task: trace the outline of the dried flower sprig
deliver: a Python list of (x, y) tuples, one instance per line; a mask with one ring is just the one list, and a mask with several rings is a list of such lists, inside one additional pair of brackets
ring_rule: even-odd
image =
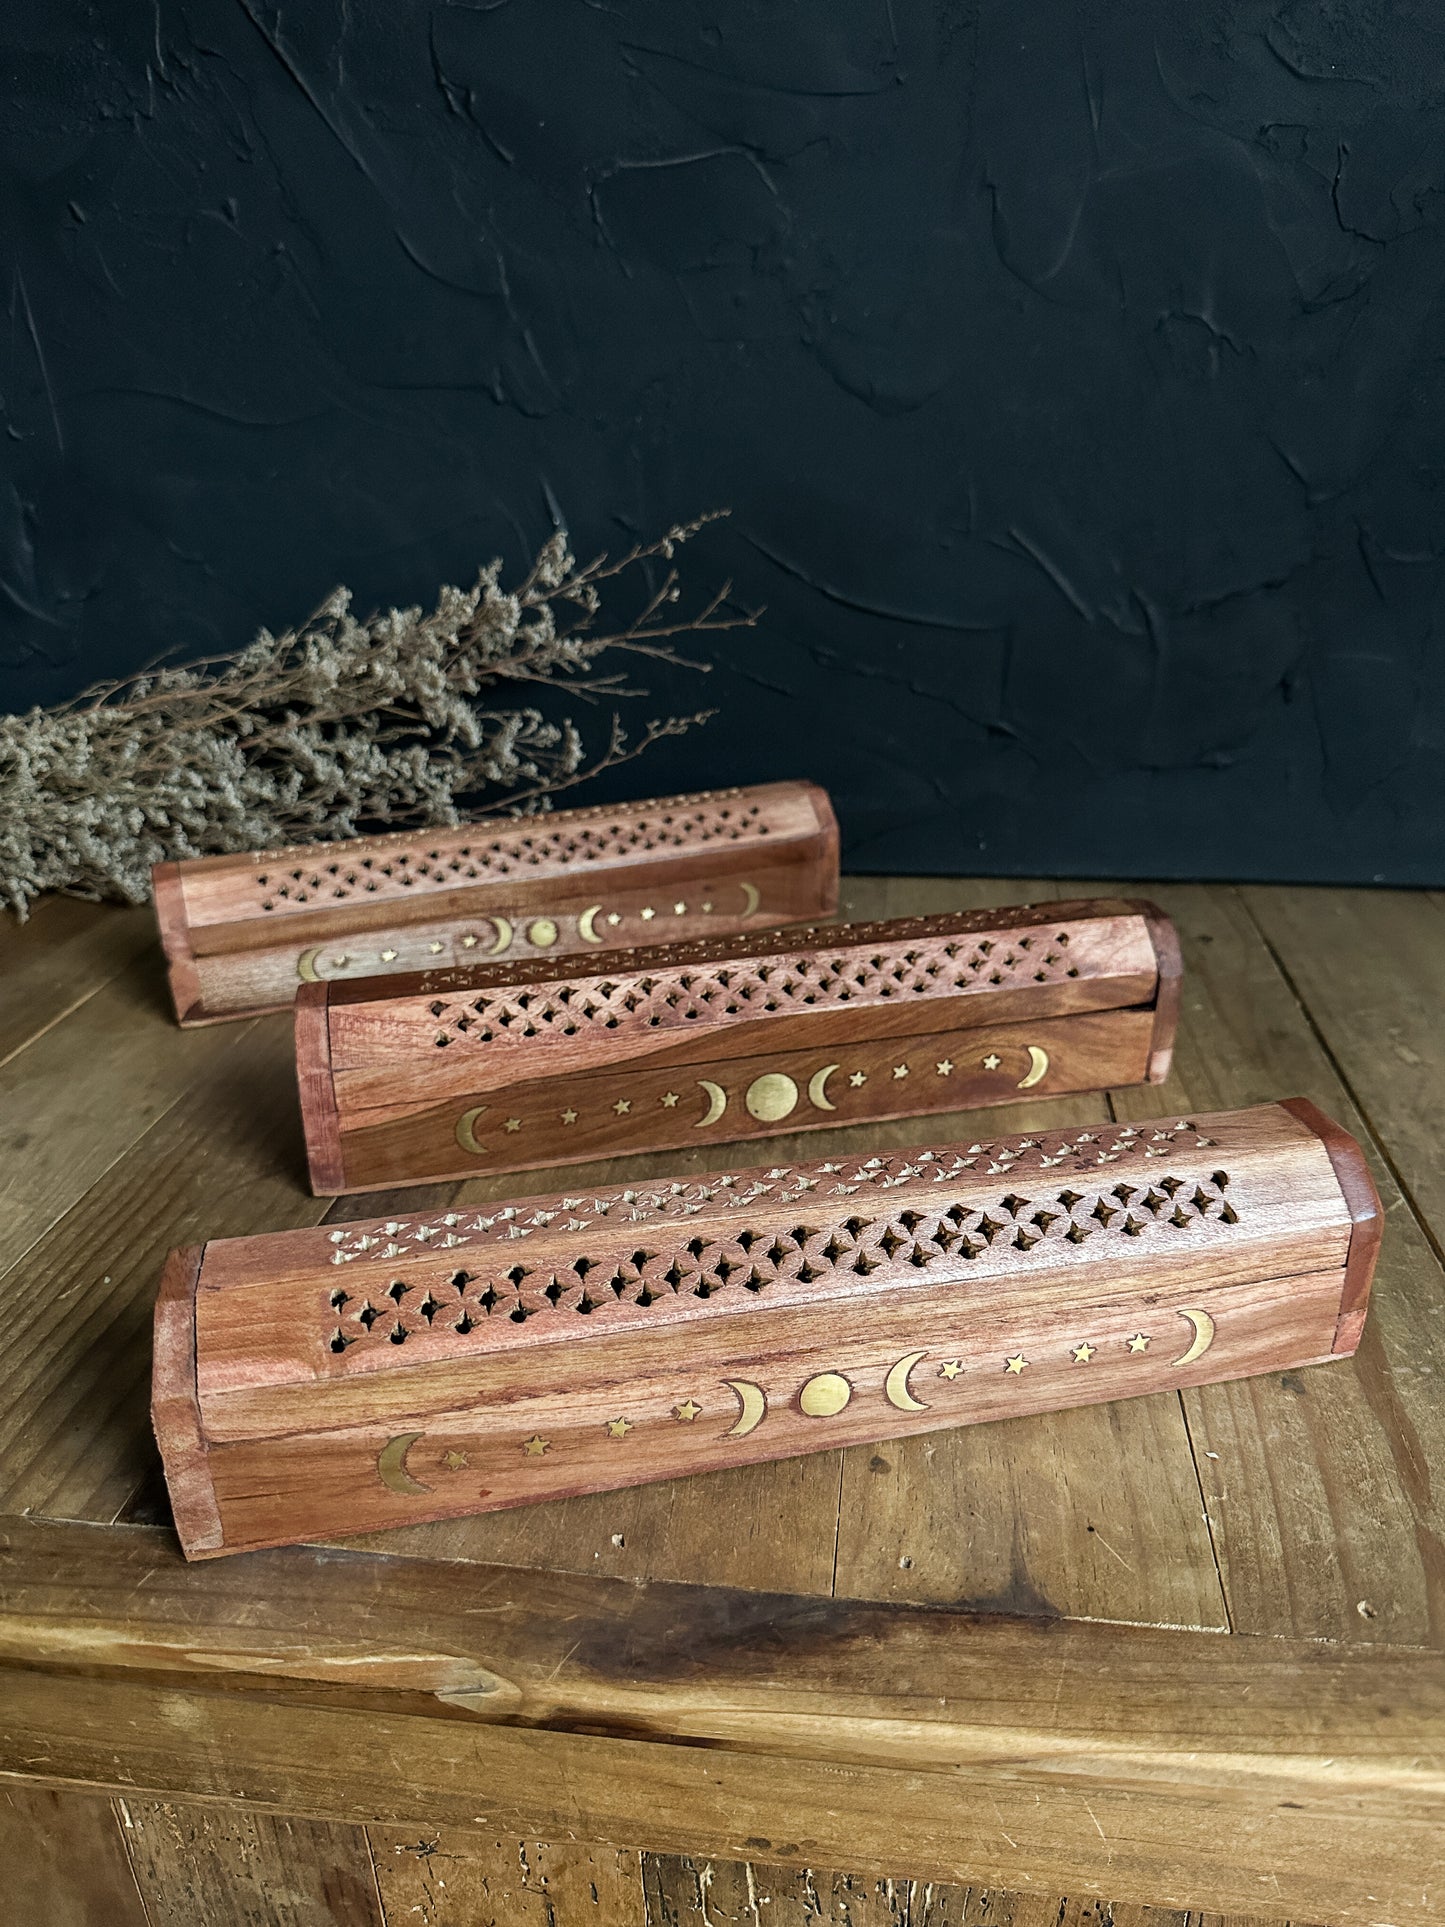
[[(239, 652), (95, 686), (63, 706), (0, 717), (0, 901), (21, 916), (42, 890), (144, 901), (155, 861), (348, 836), (370, 827), (451, 825), (468, 816), (545, 810), (559, 793), (707, 719), (712, 712), (650, 720), (632, 740), (614, 710), (606, 747), (592, 756), (572, 718), (553, 720), (538, 706), (497, 704), (503, 685), (546, 685), (593, 704), (645, 695), (603, 660), (630, 656), (706, 670), (675, 652), (675, 638), (752, 625), (758, 612), (735, 608), (727, 583), (693, 615), (683, 613), (674, 551), (714, 517), (705, 515), (617, 559), (577, 564), (564, 531), (549, 539), (518, 589), (502, 589), (500, 561), (489, 562), (470, 591), (444, 587), (431, 614), (414, 607), (355, 620), (348, 591), (338, 588), (302, 627), (274, 636), (265, 631)], [(604, 586), (654, 559), (669, 565), (635, 617), (618, 629), (598, 629)]]

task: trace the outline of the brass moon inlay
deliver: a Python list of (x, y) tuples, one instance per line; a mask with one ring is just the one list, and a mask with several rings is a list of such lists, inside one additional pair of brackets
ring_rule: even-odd
[(584, 941), (595, 944), (602, 944), (604, 939), (595, 933), (594, 920), (601, 908), (601, 904), (594, 904), (583, 911), (578, 918), (578, 931)]
[(486, 1148), (475, 1139), (474, 1127), (477, 1120), (487, 1108), (484, 1104), (467, 1109), (458, 1120), (455, 1131), (457, 1141), (462, 1148), (474, 1155), (486, 1156)]
[(760, 894), (755, 885), (745, 880), (740, 880), (745, 899), (743, 916), (752, 916), (759, 908)]
[(727, 1104), (727, 1094), (721, 1086), (709, 1080), (698, 1080), (701, 1087), (708, 1096), (709, 1106), (707, 1113), (698, 1121), (694, 1128), (702, 1128), (718, 1121), (725, 1112)]
[(741, 1408), (738, 1420), (730, 1429), (726, 1436), (741, 1438), (755, 1430), (765, 1416), (767, 1409), (766, 1396), (761, 1387), (755, 1383), (744, 1381), (721, 1381), (738, 1396)]
[(828, 1417), (838, 1415), (851, 1400), (852, 1387), (848, 1379), (837, 1373), (823, 1373), (814, 1376), (805, 1383), (799, 1394), (799, 1406), (804, 1414), (811, 1417)]
[(1049, 1071), (1049, 1057), (1046, 1050), (1036, 1045), (1028, 1045), (1030, 1067), (1024, 1078), (1020, 1080), (1016, 1087), (1021, 1090), (1030, 1088), (1038, 1084)]
[(539, 917), (530, 924), (526, 933), (529, 942), (540, 948), (547, 948), (556, 943), (558, 936), (558, 927), (554, 920), (548, 917)]
[(377, 1461), (377, 1471), (384, 1485), (390, 1490), (402, 1496), (413, 1496), (429, 1493), (432, 1488), (416, 1480), (407, 1472), (405, 1462), (408, 1451), (424, 1433), (416, 1431), (392, 1437), (380, 1451)]
[(745, 1095), (746, 1108), (755, 1119), (764, 1122), (778, 1121), (790, 1114), (797, 1104), (799, 1094), (797, 1084), (789, 1077), (780, 1073), (768, 1073), (760, 1076), (751, 1083)]
[(513, 936), (513, 927), (510, 921), (500, 914), (492, 913), (490, 918), (496, 929), (496, 940), (487, 953), (489, 955), (498, 955), (510, 946)]
[(927, 1404), (916, 1399), (910, 1391), (908, 1381), (911, 1371), (926, 1354), (926, 1349), (915, 1351), (898, 1360), (889, 1371), (885, 1383), (885, 1392), (889, 1402), (897, 1409), (904, 1411), (921, 1411), (929, 1409)]
[(1211, 1315), (1200, 1309), (1180, 1308), (1179, 1315), (1189, 1322), (1193, 1329), (1193, 1338), (1185, 1353), (1172, 1362), (1175, 1367), (1183, 1367), (1197, 1360), (1211, 1347), (1215, 1334), (1215, 1322)]
[(826, 1088), (828, 1079), (840, 1067), (836, 1062), (825, 1066), (814, 1074), (808, 1083), (808, 1098), (815, 1108), (831, 1111), (837, 1108), (827, 1099)]
[(317, 982), (324, 981), (318, 975), (315, 965), (322, 946), (316, 946), (303, 951), (297, 959), (297, 975), (300, 980), (308, 982)]

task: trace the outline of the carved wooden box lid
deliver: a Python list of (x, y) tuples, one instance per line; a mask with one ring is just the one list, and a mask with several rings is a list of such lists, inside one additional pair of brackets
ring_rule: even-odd
[(1353, 1349), (1362, 1324), (1380, 1217), (1359, 1147), (1311, 1106), (1297, 1100), (1247, 1111), (978, 1139), (881, 1155), (849, 1155), (415, 1214), (220, 1243), (173, 1256), (157, 1313), (157, 1425), (187, 1549), (203, 1552), (526, 1501), (918, 1430), (1316, 1361)]

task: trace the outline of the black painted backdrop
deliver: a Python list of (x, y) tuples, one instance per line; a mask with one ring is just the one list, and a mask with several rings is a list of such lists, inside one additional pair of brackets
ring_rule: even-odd
[(769, 612), (757, 633), (720, 642), (709, 684), (663, 687), (656, 703), (721, 705), (712, 727), (615, 779), (627, 791), (808, 772), (834, 789), (855, 867), (1444, 880), (1445, 336), (1445, 16), (1436, 0), (1100, 0), (793, 0), (298, 0), (12, 1), (0, 26), (6, 104), (0, 135), (6, 306), (0, 484), (0, 705), (49, 702), (164, 651), (213, 652), (300, 616), (340, 579), (366, 604), (421, 598), (495, 551), (521, 563), (562, 514), (584, 547), (615, 545), (713, 503), (736, 511), (687, 558), (698, 581), (728, 573)]

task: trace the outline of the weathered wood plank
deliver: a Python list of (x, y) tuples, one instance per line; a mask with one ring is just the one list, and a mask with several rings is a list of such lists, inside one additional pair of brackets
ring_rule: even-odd
[(150, 1927), (387, 1927), (362, 1826), (172, 1801), (153, 1801), (131, 1797), (118, 1800), (132, 1867)]
[(645, 1912), (640, 1856), (635, 1850), (494, 1836), (456, 1828), (373, 1828), (369, 1830), (378, 1881), (390, 1927), (558, 1927), (643, 1927)]
[[(1445, 1417), (1428, 1371), (1443, 1342), (1436, 1307), (1445, 1288), (1440, 1266), (1385, 1166), (1373, 1160), (1387, 1227), (1364, 1341), (1356, 1358), (1314, 1371), (1196, 1389), (1183, 1395), (1212, 1534), (1236, 1629), (1329, 1638), (1440, 1643), (1445, 1640), (1445, 1526), (1439, 1470), (1445, 1467)], [(1236, 890), (1168, 885), (1156, 894), (1180, 927), (1186, 958), (1184, 1006), (1174, 1075), (1165, 1087), (1138, 1094), (1161, 1117), (1283, 1094), (1309, 1096), (1370, 1147), (1370, 1135)]]
[(4, 1914), (19, 1927), (152, 1927), (136, 1887), (109, 1796), (98, 1793), (83, 1793), (11, 1780), (0, 1792), (0, 1864), (3, 1868)]
[(155, 918), (148, 907), (125, 908), (54, 895), (40, 899), (25, 924), (0, 911), (0, 1066), (76, 1008), (138, 958), (149, 956), (147, 968), (155, 986), (161, 983)]

